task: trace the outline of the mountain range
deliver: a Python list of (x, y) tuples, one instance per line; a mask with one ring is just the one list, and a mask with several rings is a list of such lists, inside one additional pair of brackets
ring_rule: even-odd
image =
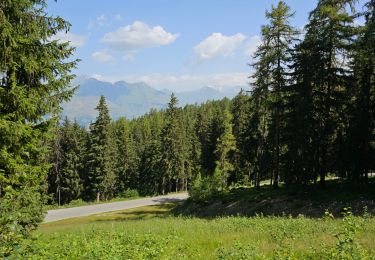
[[(63, 105), (63, 116), (67, 116), (70, 118), (75, 118), (82, 124), (86, 125), (97, 117), (96, 107), (100, 96), (104, 95), (107, 101), (111, 116), (114, 119), (121, 117), (132, 118), (143, 115), (148, 112), (153, 108), (158, 109), (166, 108), (171, 95), (172, 91), (167, 89), (158, 90), (142, 82), (136, 83), (130, 83), (123, 81), (119, 81), (114, 83), (101, 81), (93, 78), (86, 78), (79, 81), (79, 87), (71, 101)], [(225, 91), (219, 90), (212, 87), (205, 86), (191, 91), (175, 92), (179, 101), (178, 105), (183, 106), (187, 104), (199, 104), (209, 100), (218, 100), (225, 97), (232, 98), (240, 91), (241, 87), (234, 87)]]

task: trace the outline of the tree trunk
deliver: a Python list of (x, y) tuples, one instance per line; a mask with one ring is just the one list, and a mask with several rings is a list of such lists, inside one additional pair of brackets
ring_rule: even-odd
[(166, 187), (165, 182), (165, 177), (163, 177), (162, 180), (162, 194), (165, 195), (165, 185)]

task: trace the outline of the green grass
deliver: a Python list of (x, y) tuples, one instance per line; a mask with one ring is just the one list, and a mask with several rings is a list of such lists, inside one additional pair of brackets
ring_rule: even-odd
[[(207, 201), (201, 202), (188, 201), (183, 203), (150, 206), (42, 224), (34, 234), (34, 239), (25, 244), (27, 254), (21, 255), (17, 258), (42, 259), (213, 259), (375, 259), (375, 249), (373, 245), (375, 238), (375, 202), (375, 181), (373, 178), (368, 185), (355, 185), (331, 179), (323, 190), (317, 186), (311, 186), (289, 189), (282, 187), (277, 190), (271, 189), (265, 185), (259, 189), (251, 188), (238, 188), (218, 194)], [(337, 218), (344, 207), (351, 207), (354, 214)], [(325, 213), (327, 208), (332, 214)], [(364, 215), (364, 206), (368, 209)]]
[[(348, 256), (369, 256), (374, 255), (373, 242), (375, 238), (375, 218), (369, 217), (351, 217), (349, 225), (341, 219), (325, 218), (316, 219), (303, 217), (294, 218), (286, 217), (226, 217), (209, 219), (174, 216), (171, 211), (175, 204), (166, 204), (145, 207), (43, 224), (35, 234), (36, 238), (29, 246), (31, 251), (26, 257), (32, 259), (267, 259), (271, 258), (280, 259), (331, 259), (344, 253)], [(339, 242), (335, 235), (351, 227), (350, 223), (355, 223), (354, 243), (344, 244), (344, 249), (338, 248)]]

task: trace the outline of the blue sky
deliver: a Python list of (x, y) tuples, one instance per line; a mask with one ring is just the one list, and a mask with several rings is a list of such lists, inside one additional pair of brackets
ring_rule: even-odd
[[(279, 1), (273, 0), (122, 0), (60, 0), (56, 1), (48, 0), (48, 12), (53, 15), (58, 15), (69, 21), (73, 25), (68, 35), (60, 34), (58, 38), (71, 41), (71, 45), (77, 46), (76, 57), (82, 60), (79, 64), (75, 74), (93, 77), (107, 81), (125, 80), (129, 82), (143, 81), (156, 88), (167, 88), (177, 91), (196, 89), (206, 85), (218, 88), (225, 88), (237, 85), (245, 85), (251, 70), (247, 65), (251, 60), (251, 55), (259, 41), (261, 25), (266, 23), (264, 12)], [(291, 0), (285, 1), (296, 13), (291, 23), (300, 29), (307, 22), (308, 12), (312, 10), (316, 4), (316, 0)]]

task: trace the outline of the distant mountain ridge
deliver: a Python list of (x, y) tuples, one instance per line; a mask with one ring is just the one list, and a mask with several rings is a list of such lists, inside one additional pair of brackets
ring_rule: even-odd
[[(67, 116), (71, 118), (76, 118), (81, 124), (87, 124), (96, 118), (97, 114), (95, 108), (101, 95), (105, 95), (110, 111), (111, 117), (115, 119), (119, 117), (133, 118), (143, 115), (148, 112), (153, 108), (158, 109), (166, 108), (168, 102), (172, 91), (166, 89), (158, 90), (150, 86), (143, 82), (135, 83), (129, 83), (124, 81), (120, 81), (113, 83), (102, 81), (92, 78), (89, 78), (78, 81), (80, 86), (71, 101), (63, 105), (63, 116)], [(195, 90), (175, 93), (179, 101), (179, 106), (183, 106), (187, 104), (202, 103), (211, 100), (218, 100), (225, 97), (232, 98), (239, 92), (240, 87), (235, 87), (231, 90), (223, 92), (214, 88), (206, 86)]]

